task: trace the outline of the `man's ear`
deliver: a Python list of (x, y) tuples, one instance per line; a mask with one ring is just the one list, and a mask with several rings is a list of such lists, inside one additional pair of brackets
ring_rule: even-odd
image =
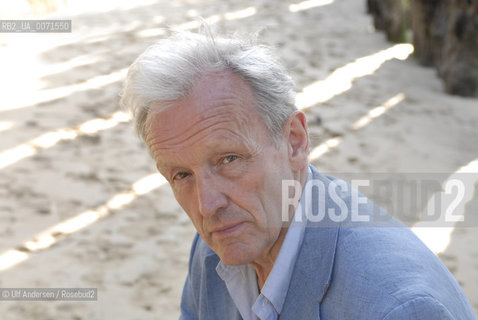
[(288, 149), (289, 159), (293, 170), (296, 172), (302, 169), (307, 166), (308, 160), (309, 144), (309, 140), (306, 119), (305, 114), (299, 110), (295, 110), (289, 117), (286, 123), (284, 134), (288, 145)]

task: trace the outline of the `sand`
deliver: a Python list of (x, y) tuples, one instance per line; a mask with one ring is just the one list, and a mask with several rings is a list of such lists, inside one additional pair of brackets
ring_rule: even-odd
[[(70, 1), (50, 17), (72, 19), (74, 32), (67, 34), (0, 34), (0, 149), (0, 287), (60, 288), (65, 287), (98, 288), (98, 301), (52, 301), (46, 302), (0, 301), (1, 319), (178, 319), (179, 301), (187, 266), (189, 249), (194, 230), (186, 215), (176, 203), (169, 187), (155, 172), (155, 165), (134, 133), (129, 117), (118, 109), (118, 95), (126, 69), (138, 54), (166, 32), (165, 26), (193, 30), (199, 26), (194, 17), (201, 15), (220, 32), (260, 32), (260, 41), (274, 46), (295, 79), (299, 104), (307, 114), (312, 141), (311, 162), (324, 172), (340, 176), (346, 173), (437, 173), (444, 184), (454, 172), (470, 171), (468, 192), (461, 205), (466, 221), (443, 235), (429, 244), (459, 281), (474, 307), (478, 311), (478, 247), (478, 223), (473, 223), (477, 210), (478, 100), (444, 95), (441, 82), (434, 70), (420, 66), (410, 56), (410, 45), (395, 46), (386, 41), (384, 35), (374, 30), (363, 1), (309, 1), (295, 6), (270, 0), (254, 1), (104, 1)], [(25, 3), (18, 1), (16, 8), (1, 11), (1, 19), (35, 18)]]

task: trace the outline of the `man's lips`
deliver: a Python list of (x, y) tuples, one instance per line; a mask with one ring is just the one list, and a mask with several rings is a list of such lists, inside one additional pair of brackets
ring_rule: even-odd
[(245, 222), (238, 222), (240, 223), (235, 223), (222, 226), (218, 226), (214, 228), (211, 232), (211, 236), (213, 236), (219, 238), (224, 238), (233, 235), (233, 234), (238, 232), (244, 226)]

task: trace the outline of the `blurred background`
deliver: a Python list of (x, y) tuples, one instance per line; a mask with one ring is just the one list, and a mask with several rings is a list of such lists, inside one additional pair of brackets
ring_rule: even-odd
[[(118, 97), (127, 68), (137, 56), (158, 39), (169, 35), (169, 29), (196, 31), (200, 26), (197, 18), (202, 17), (219, 33), (258, 33), (260, 41), (273, 46), (293, 76), (297, 92), (297, 106), (307, 114), (312, 143), (310, 161), (323, 172), (338, 176), (390, 174), (427, 175), (439, 183), (435, 194), (428, 194), (415, 209), (425, 211), (436, 196), (456, 177), (466, 177), (466, 187), (458, 203), (454, 203), (454, 215), (464, 217), (464, 222), (433, 228), (416, 220), (410, 226), (443, 261), (460, 283), (474, 308), (478, 311), (478, 98), (478, 0), (431, 1), (315, 0), (302, 1), (126, 0), (0, 0), (0, 19), (64, 19), (72, 21), (72, 33), (0, 33), (0, 288), (98, 288), (98, 301), (0, 301), (0, 319), (176, 319), (194, 229), (181, 209), (133, 130), (130, 116), (119, 108)], [(381, 204), (398, 198), (370, 195)]]

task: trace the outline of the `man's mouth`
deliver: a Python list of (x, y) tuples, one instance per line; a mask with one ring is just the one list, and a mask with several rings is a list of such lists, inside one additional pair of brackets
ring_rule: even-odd
[(213, 236), (217, 238), (225, 238), (233, 235), (241, 231), (242, 227), (244, 226), (245, 222), (238, 222), (240, 223), (235, 223), (222, 226), (215, 227), (211, 232), (211, 236)]

